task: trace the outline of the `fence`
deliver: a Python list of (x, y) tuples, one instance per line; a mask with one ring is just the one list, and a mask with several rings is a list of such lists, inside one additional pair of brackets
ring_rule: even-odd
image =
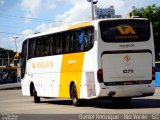
[(8, 59), (10, 58), (0, 58), (0, 66), (9, 66), (14, 64), (14, 59), (12, 58)]

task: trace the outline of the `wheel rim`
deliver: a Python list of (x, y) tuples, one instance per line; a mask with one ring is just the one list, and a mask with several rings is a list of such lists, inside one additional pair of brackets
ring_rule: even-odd
[(35, 98), (35, 88), (33, 88), (33, 93), (32, 93)]
[(77, 87), (73, 86), (72, 91), (72, 97), (73, 103), (76, 103), (77, 101), (77, 93), (76, 88)]

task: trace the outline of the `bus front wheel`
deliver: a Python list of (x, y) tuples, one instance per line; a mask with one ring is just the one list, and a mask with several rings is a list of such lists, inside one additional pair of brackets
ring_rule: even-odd
[(33, 93), (34, 103), (40, 103), (40, 97), (37, 96), (37, 90), (36, 92), (35, 87), (33, 87)]

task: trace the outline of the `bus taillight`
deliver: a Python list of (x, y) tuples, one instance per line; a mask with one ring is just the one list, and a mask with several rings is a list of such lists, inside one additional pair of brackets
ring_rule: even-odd
[(97, 72), (97, 76), (98, 82), (103, 82), (103, 73), (102, 69), (99, 69)]
[(152, 67), (152, 80), (155, 80), (155, 67)]

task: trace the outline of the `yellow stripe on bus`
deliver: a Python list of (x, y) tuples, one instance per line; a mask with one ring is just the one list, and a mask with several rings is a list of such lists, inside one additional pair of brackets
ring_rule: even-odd
[(60, 78), (59, 96), (60, 97), (66, 98), (70, 98), (70, 84), (73, 80), (76, 85), (78, 94), (78, 97), (80, 97), (80, 87), (82, 76), (82, 70), (84, 58), (84, 52), (80, 52), (82, 53), (69, 54), (63, 55), (62, 62)]
[(78, 24), (71, 26), (70, 25), (68, 29), (70, 30), (78, 28), (87, 27), (85, 26), (90, 26), (91, 24), (91, 22), (86, 22)]

